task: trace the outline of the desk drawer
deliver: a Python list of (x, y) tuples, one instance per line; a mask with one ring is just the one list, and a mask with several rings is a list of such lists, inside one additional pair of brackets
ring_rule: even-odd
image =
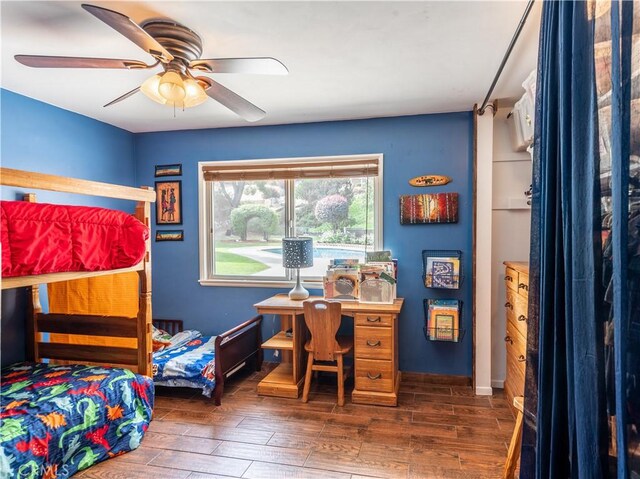
[(393, 341), (392, 328), (371, 327), (365, 326), (360, 326), (355, 329), (355, 354), (357, 358), (362, 358), (392, 360), (393, 355)]
[(378, 360), (356, 359), (355, 388), (358, 390), (384, 392), (393, 392), (394, 388), (394, 382), (392, 362), (390, 361)]
[(393, 320), (394, 315), (390, 314), (368, 313), (356, 313), (355, 316), (355, 325), (358, 326), (388, 327), (392, 326)]

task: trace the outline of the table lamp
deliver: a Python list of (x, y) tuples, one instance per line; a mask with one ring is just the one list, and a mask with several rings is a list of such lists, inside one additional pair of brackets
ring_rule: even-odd
[(296, 277), (296, 286), (287, 294), (291, 300), (303, 300), (309, 298), (309, 292), (300, 284), (300, 268), (305, 268), (313, 266), (313, 243), (311, 237), (291, 237), (282, 239), (283, 267), (297, 270)]

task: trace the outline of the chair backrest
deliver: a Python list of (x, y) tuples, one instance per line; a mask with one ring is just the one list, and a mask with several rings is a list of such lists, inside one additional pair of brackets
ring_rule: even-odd
[(311, 334), (310, 346), (314, 355), (314, 359), (322, 361), (331, 361), (335, 360), (335, 352), (340, 350), (339, 344), (335, 338), (341, 322), (341, 304), (338, 302), (332, 302), (321, 300), (315, 300), (313, 301), (305, 301), (303, 304), (305, 322)]

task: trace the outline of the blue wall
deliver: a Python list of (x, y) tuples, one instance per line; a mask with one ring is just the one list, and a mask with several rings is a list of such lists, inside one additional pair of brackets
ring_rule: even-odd
[[(212, 287), (198, 285), (198, 207), (197, 162), (202, 161), (380, 153), (384, 153), (384, 247), (391, 250), (399, 261), (398, 295), (406, 299), (399, 323), (400, 370), (470, 376), (472, 368), (471, 349), (472, 334), (468, 334), (461, 344), (427, 342), (423, 335), (424, 316), (421, 301), (427, 297), (455, 297), (464, 300), (463, 328), (471, 329), (471, 281), (468, 275), (460, 292), (448, 295), (425, 289), (421, 279), (421, 250), (426, 249), (459, 249), (463, 251), (463, 271), (471, 273), (472, 229), (472, 114), (460, 113), (308, 124), (148, 133), (135, 135), (137, 178), (140, 184), (153, 185), (155, 164), (183, 164), (183, 205), (185, 241), (153, 243), (153, 307), (155, 316), (184, 319), (186, 326), (209, 333), (219, 333), (254, 314), (253, 304), (284, 289)], [(398, 195), (427, 191), (409, 186), (409, 178), (424, 174), (444, 174), (452, 177), (454, 182), (443, 187), (429, 188), (428, 192), (453, 191), (460, 193), (459, 223), (452, 225), (422, 225), (400, 226)], [(276, 329), (273, 318), (267, 317), (263, 332), (268, 338)]]
[[(154, 164), (182, 163), (185, 242), (153, 243), (153, 304), (155, 316), (183, 318), (187, 326), (207, 332), (218, 333), (253, 315), (252, 304), (285, 289), (204, 287), (198, 285), (197, 198), (197, 161), (384, 153), (384, 244), (399, 260), (398, 294), (406, 299), (400, 319), (400, 366), (402, 370), (471, 376), (471, 334), (467, 335), (461, 344), (425, 342), (422, 331), (424, 320), (421, 301), (426, 297), (446, 297), (424, 288), (421, 281), (421, 250), (427, 248), (461, 249), (464, 253), (463, 269), (468, 273), (461, 291), (452, 295), (465, 301), (463, 327), (470, 329), (471, 323), (472, 171), (472, 117), (470, 113), (462, 113), (309, 124), (134, 134), (77, 114), (42, 103), (5, 90), (0, 90), (2, 166), (135, 186), (154, 183)], [(460, 193), (460, 222), (454, 225), (400, 226), (399, 220), (398, 195), (423, 192), (408, 185), (408, 178), (428, 173), (450, 175), (454, 182), (441, 188), (430, 188), (428, 192), (453, 191)], [(19, 290), (4, 293), (2, 299), (2, 365), (23, 359), (25, 294)], [(72, 195), (38, 192), (38, 200), (131, 209), (131, 203)], [(263, 327), (265, 338), (275, 332), (277, 321), (268, 316)], [(12, 188), (2, 188), (2, 199), (17, 199), (20, 192)]]
[[(105, 123), (22, 96), (0, 88), (1, 133), (0, 137), (2, 166), (12, 168), (133, 186), (136, 185), (133, 134)], [(2, 365), (24, 359), (24, 316), (26, 296), (23, 289), (2, 292), (1, 355)], [(95, 197), (36, 191), (39, 202), (93, 205), (125, 209), (133, 212), (134, 203)], [(15, 188), (2, 187), (1, 196), (3, 200), (21, 199), (23, 191)]]

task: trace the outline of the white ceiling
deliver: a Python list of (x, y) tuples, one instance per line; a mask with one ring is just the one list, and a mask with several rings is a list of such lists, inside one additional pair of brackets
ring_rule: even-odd
[[(291, 72), (288, 76), (220, 75), (212, 77), (268, 112), (257, 125), (310, 122), (471, 110), (484, 97), (523, 12), (527, 1), (487, 2), (483, 1), (345, 2), (191, 2), (96, 2), (91, 3), (123, 13), (139, 23), (151, 18), (170, 18), (196, 31), (203, 39), (205, 58), (272, 56), (283, 62)], [(1, 2), (1, 87), (135, 132), (139, 132), (251, 125), (212, 100), (183, 112), (154, 103), (141, 93), (105, 109), (102, 105), (141, 84), (153, 71), (66, 69), (33, 69), (15, 62), (14, 54), (30, 54), (127, 58), (152, 62), (152, 58), (111, 28), (81, 8), (81, 2), (5, 2)], [(541, 2), (537, 2), (495, 92), (493, 98), (519, 97), (522, 92), (521, 83), (536, 64)]]

